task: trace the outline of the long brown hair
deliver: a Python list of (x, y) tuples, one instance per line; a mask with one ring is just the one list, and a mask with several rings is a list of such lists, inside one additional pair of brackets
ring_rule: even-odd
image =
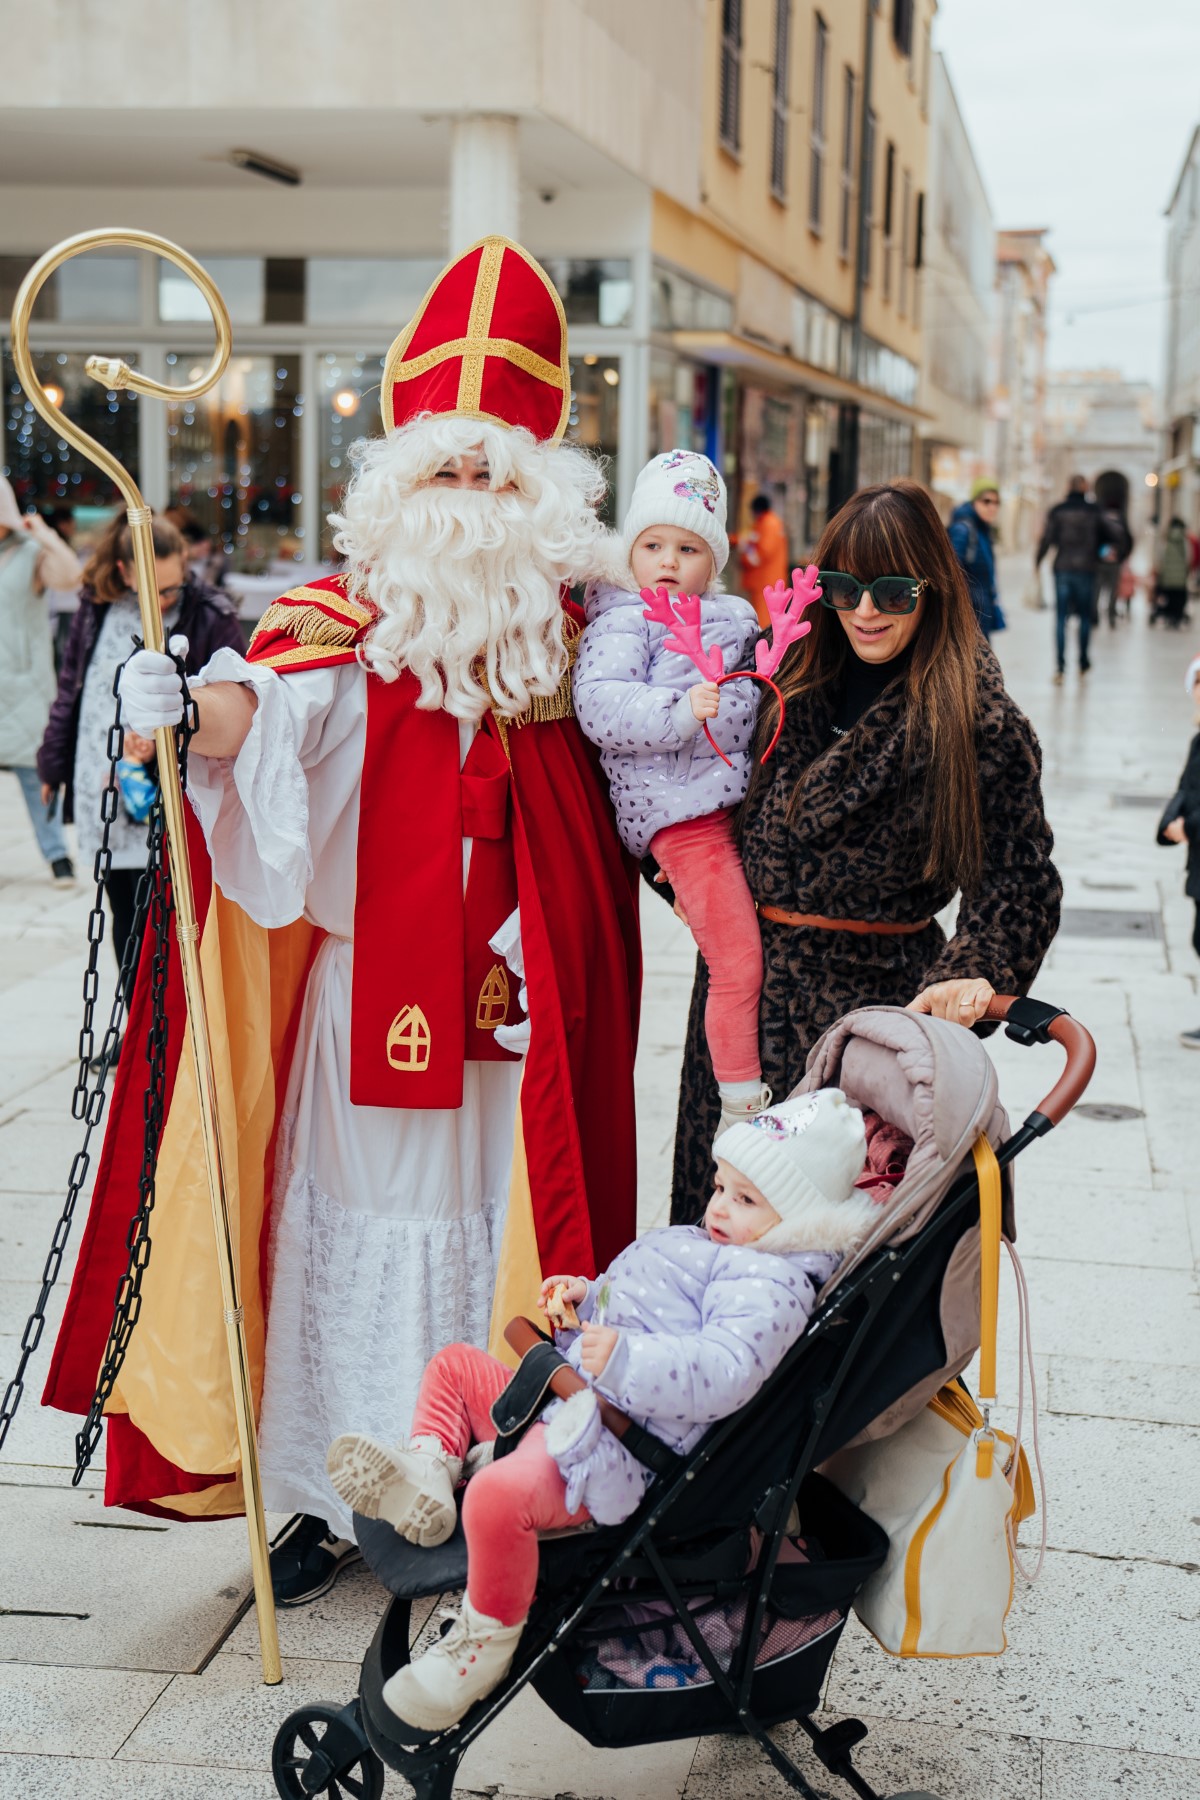
[[(117, 564), (123, 563), (129, 569), (134, 560), (131, 528), (119, 513), (111, 523), (94, 550), (84, 569), (83, 580), (97, 601), (108, 602), (121, 598), (128, 590), (128, 584)], [(154, 554), (157, 562), (174, 555), (184, 556), (184, 540), (175, 525), (163, 518), (155, 518), (151, 526)]]
[[(982, 870), (983, 841), (975, 731), (978, 708), (980, 633), (963, 574), (928, 491), (913, 481), (864, 488), (852, 496), (825, 528), (814, 557), (818, 566), (851, 574), (864, 581), (886, 573), (910, 574), (927, 581), (906, 675), (906, 762), (918, 749), (924, 752), (931, 772), (924, 789), (925, 879), (950, 882), (968, 892), (977, 884)], [(839, 682), (855, 653), (845, 630), (830, 609), (812, 608), (813, 629), (787, 656), (776, 679), (788, 707)], [(778, 707), (771, 696), (760, 717), (758, 749), (760, 756), (776, 724)], [(799, 781), (788, 808), (790, 818), (799, 805), (808, 774)]]

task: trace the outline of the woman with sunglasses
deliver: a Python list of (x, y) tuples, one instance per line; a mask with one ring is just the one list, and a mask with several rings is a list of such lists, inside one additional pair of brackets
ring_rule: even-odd
[[(973, 1027), (996, 992), (1026, 993), (1057, 929), (1061, 892), (1040, 790), (1040, 750), (1031, 726), (1006, 692), (998, 663), (980, 633), (961, 569), (928, 492), (913, 482), (899, 482), (856, 493), (826, 528), (816, 552), (823, 595), (810, 634), (791, 649), (777, 677), (787, 707), (782, 736), (768, 763), (756, 762), (738, 823), (743, 862), (760, 917), (765, 961), (759, 1033), (763, 1077), (780, 1099), (803, 1077), (807, 1055), (828, 1025), (858, 1005), (899, 1004)], [(680, 1098), (672, 1220), (698, 1217), (710, 1185), (711, 1147), (720, 1109), (704, 1040), (705, 974), (701, 964), (693, 996)], [(759, 755), (779, 722), (777, 704), (769, 695), (759, 712)], [(948, 941), (934, 916), (961, 895), (954, 935)]]
[[(118, 513), (85, 566), (79, 604), (64, 649), (57, 690), (36, 762), (46, 804), (64, 788), (63, 817), (75, 823), (81, 860), (89, 868), (101, 843), (101, 801), (109, 776), (108, 742), (116, 711), (113, 683), (118, 665), (126, 661), (141, 630), (131, 531)], [(186, 570), (184, 541), (174, 524), (157, 518), (152, 527), (158, 592), (167, 636), (183, 635), (189, 642), (184, 664), (189, 673), (198, 672), (220, 646), (246, 647), (232, 600), (191, 577)], [(114, 949), (119, 967), (133, 923), (136, 886), (147, 860), (146, 811), (121, 799), (109, 830), (111, 865), (104, 884), (112, 918)], [(154, 742), (125, 731), (122, 760), (153, 770)]]

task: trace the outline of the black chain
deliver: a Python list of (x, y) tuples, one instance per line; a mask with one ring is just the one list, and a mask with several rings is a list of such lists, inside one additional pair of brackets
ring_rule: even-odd
[[(154, 1203), (154, 1174), (163, 1120), (167, 1035), (165, 996), (169, 949), (169, 921), (174, 909), (167, 874), (165, 823), (161, 795), (156, 799), (147, 825), (148, 859), (136, 890), (133, 922), (123, 953), (115, 993), (98, 1058), (95, 1051), (94, 1012), (99, 990), (99, 958), (106, 931), (105, 883), (113, 865), (109, 836), (121, 800), (116, 776), (124, 739), (119, 692), (123, 664), (115, 674), (116, 717), (107, 737), (108, 779), (101, 800), (101, 843), (94, 861), (95, 896), (88, 923), (88, 961), (83, 983), (83, 1021), (78, 1041), (79, 1067), (71, 1104), (72, 1117), (85, 1125), (83, 1141), (72, 1162), (63, 1211), (54, 1229), (37, 1302), (22, 1334), (20, 1360), (0, 1406), (0, 1449), (21, 1402), (27, 1365), (39, 1345), (45, 1326), (45, 1309), (61, 1270), (78, 1199), (91, 1165), (91, 1139), (104, 1114), (108, 1074), (116, 1062), (125, 1014), (125, 995), (131, 989), (148, 917), (154, 932), (151, 1021), (146, 1043), (150, 1080), (144, 1100), (145, 1125), (138, 1211), (126, 1235), (131, 1259), (117, 1291), (115, 1313), (95, 1398), (76, 1441), (77, 1463), (72, 1485), (81, 1481), (101, 1436), (103, 1407), (114, 1386), (140, 1306), (140, 1282), (151, 1251), (147, 1223)], [(195, 728), (195, 712), (180, 662), (177, 658), (184, 694), (184, 717), (176, 733), (181, 780), (186, 785), (187, 744)]]

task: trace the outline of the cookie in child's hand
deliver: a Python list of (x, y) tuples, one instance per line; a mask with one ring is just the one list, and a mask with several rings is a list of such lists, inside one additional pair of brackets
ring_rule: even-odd
[(546, 1302), (547, 1319), (556, 1330), (580, 1330), (581, 1324), (573, 1304), (566, 1298), (567, 1283), (560, 1283), (553, 1288)]

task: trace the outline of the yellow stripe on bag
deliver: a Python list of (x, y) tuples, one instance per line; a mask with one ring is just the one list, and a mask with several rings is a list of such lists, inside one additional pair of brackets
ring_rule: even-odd
[[(980, 1196), (980, 1401), (994, 1403), (996, 1398), (996, 1366), (1002, 1202), (1000, 1171), (995, 1154), (986, 1137), (981, 1135), (972, 1148)], [(985, 1479), (990, 1475), (992, 1445), (978, 1445), (977, 1476)]]
[(900, 1656), (913, 1656), (917, 1654), (922, 1622), (920, 1585), (921, 1577), (921, 1561), (925, 1544), (947, 1501), (955, 1462), (956, 1458), (946, 1466), (940, 1495), (914, 1534), (906, 1557), (904, 1581), (906, 1613), (906, 1621), (899, 1652)]

